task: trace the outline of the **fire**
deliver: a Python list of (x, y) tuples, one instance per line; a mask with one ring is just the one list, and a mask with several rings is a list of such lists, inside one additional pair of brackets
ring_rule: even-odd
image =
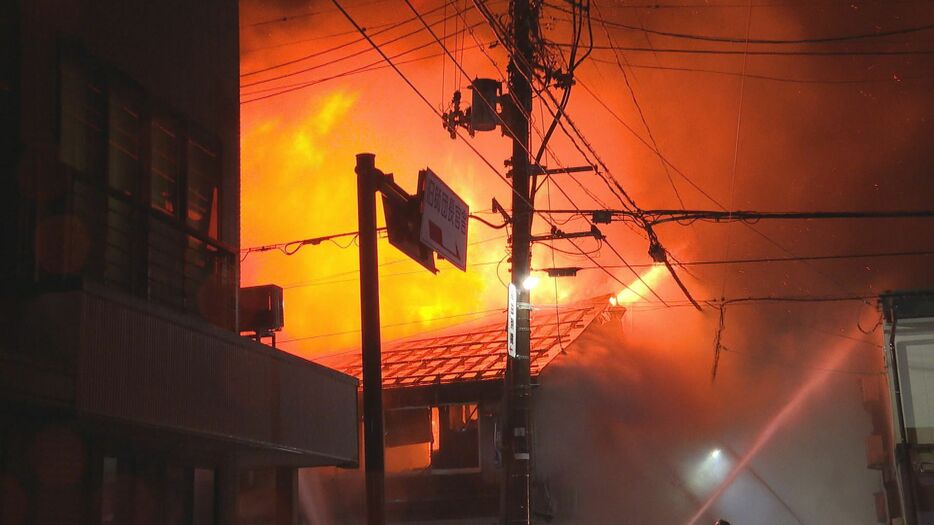
[(662, 264), (658, 264), (643, 273), (629, 284), (629, 286), (609, 299), (612, 305), (628, 306), (640, 300), (646, 299), (651, 293), (650, 288), (653, 289), (659, 284), (667, 273), (666, 267)]
[[(393, 173), (397, 183), (414, 194), (418, 170), (429, 167), (469, 204), (472, 213), (490, 211), (492, 197), (508, 208), (512, 197), (503, 161), (511, 155), (511, 143), (499, 133), (480, 134), (467, 140), (491, 163), (482, 160), (459, 141), (449, 140), (438, 119), (391, 69), (337, 79), (311, 89), (294, 91), (241, 105), (241, 247), (252, 247), (357, 230), (355, 154), (374, 152), (378, 169)], [(471, 220), (468, 229), (468, 272), (463, 272), (440, 260), (438, 275), (432, 275), (382, 240), (379, 245), (382, 338), (386, 341), (462, 323), (505, 309), (510, 270), (505, 229), (492, 229)], [(287, 306), (284, 331), (278, 338), (284, 350), (306, 357), (359, 346), (359, 317), (358, 252), (349, 237), (334, 242), (305, 247), (290, 257), (277, 252), (253, 253), (242, 262), (241, 286), (271, 283), (284, 287)], [(604, 293), (607, 277), (592, 272), (570, 279), (544, 280), (532, 293), (533, 305), (564, 304)], [(441, 58), (404, 66), (408, 78), (441, 106), (448, 103), (455, 88), (466, 92), (469, 78), (441, 79)], [(241, 58), (243, 71), (252, 71), (320, 50), (324, 43), (310, 40), (304, 50), (296, 47), (271, 48), (270, 54), (250, 51)], [(540, 193), (540, 207), (570, 207), (572, 202), (588, 202), (591, 183), (576, 185), (566, 178), (560, 180), (569, 198), (547, 184)], [(545, 243), (533, 246), (533, 269), (580, 264), (581, 257), (560, 242), (553, 252)], [(357, 67), (373, 59), (367, 54), (354, 63), (340, 62), (294, 79), (312, 80)], [(479, 77), (498, 77), (481, 53), (468, 67)], [(576, 149), (558, 139), (551, 141), (567, 165), (575, 162)], [(250, 83), (298, 69), (297, 65), (247, 77)], [(374, 10), (372, 24), (393, 19), (394, 13)], [(266, 46), (265, 38), (249, 32), (251, 49)], [(550, 224), (538, 216), (534, 224), (535, 233), (547, 233)], [(387, 52), (403, 51), (410, 43), (387, 45)], [(503, 217), (489, 213), (482, 217), (499, 224)], [(327, 64), (322, 58), (301, 66)], [(288, 41), (298, 35), (274, 35)], [(582, 249), (591, 250), (594, 243), (583, 242)], [(617, 164), (624, 167), (631, 161), (622, 158)], [(540, 115), (539, 129), (548, 124)], [(269, 86), (289, 84), (284, 79)]]
[[(335, 89), (323, 94), (244, 110), (242, 138), (241, 244), (245, 247), (289, 241), (356, 230), (356, 181), (353, 163), (357, 152), (376, 151), (378, 168), (396, 173), (396, 181), (413, 193), (417, 168), (407, 169), (398, 144), (376, 139), (366, 127), (366, 119), (374, 117), (357, 90)], [(352, 239), (304, 247), (291, 257), (277, 252), (252, 254), (242, 262), (241, 285), (275, 283), (286, 289), (286, 326), (279, 338), (285, 350), (306, 356), (359, 345), (358, 253)], [(505, 256), (505, 235), (473, 225), (469, 228), (468, 271), (464, 273), (439, 260), (437, 276), (429, 273), (385, 242), (380, 242), (381, 321), (384, 340), (467, 321), (505, 303), (506, 294), (497, 278), (497, 262)], [(474, 184), (474, 166), (455, 164), (449, 157), (436, 164), (437, 156), (424, 154), (426, 141), (416, 134), (406, 141), (405, 151), (424, 166), (429, 162), (470, 204), (472, 211), (491, 196), (490, 184)], [(508, 280), (508, 262), (498, 268), (502, 280)], [(438, 138), (426, 132), (428, 139)]]

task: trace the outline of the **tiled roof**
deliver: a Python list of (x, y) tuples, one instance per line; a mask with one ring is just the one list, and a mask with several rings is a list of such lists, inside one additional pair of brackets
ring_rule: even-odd
[[(440, 336), (411, 338), (383, 344), (382, 353), (382, 374), (384, 388), (393, 388), (459, 382), (499, 379), (504, 376), (506, 347), (505, 314), (500, 314), (496, 321), (467, 329), (459, 328)], [(607, 297), (601, 297), (567, 306), (537, 308), (532, 312), (531, 349), (531, 371), (533, 376), (538, 374), (598, 316), (608, 308)], [(358, 378), (362, 378), (361, 356), (359, 350), (317, 358), (317, 362)]]

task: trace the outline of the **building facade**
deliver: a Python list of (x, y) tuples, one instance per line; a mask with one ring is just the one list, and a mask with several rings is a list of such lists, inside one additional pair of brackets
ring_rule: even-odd
[(297, 523), (295, 482), (298, 466), (357, 464), (356, 379), (238, 336), (239, 234), (239, 81), (238, 6), (236, 1), (14, 0), (0, 4), (0, 190), (3, 226), (0, 230), (0, 321), (6, 336), (0, 344), (0, 523), (235, 523)]
[(885, 293), (880, 299), (884, 322), (883, 348), (886, 366), (886, 375), (884, 381), (864, 380), (863, 389), (865, 405), (872, 415), (874, 433), (867, 439), (867, 458), (870, 467), (880, 471), (880, 491), (876, 494), (878, 522), (897, 525), (920, 525), (934, 521), (934, 292), (927, 291)]

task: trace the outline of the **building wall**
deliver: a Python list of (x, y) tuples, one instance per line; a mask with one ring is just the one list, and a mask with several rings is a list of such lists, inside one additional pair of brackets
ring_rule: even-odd
[(233, 245), (239, 245), (239, 75), (238, 4), (236, 0), (200, 0), (196, 2), (181, 0), (31, 0), (22, 3), (23, 67), (22, 83), (30, 88), (22, 92), (22, 136), (26, 145), (53, 160), (57, 137), (57, 68), (60, 38), (76, 39), (92, 55), (120, 70), (137, 82), (157, 99), (218, 136), (222, 144), (224, 181), (223, 208), (231, 212), (222, 223), (222, 240)]
[(885, 425), (877, 429), (880, 445), (894, 462), (894, 475), (883, 469), (884, 497), (888, 518), (894, 518), (892, 524), (901, 519), (907, 525), (923, 524), (934, 520), (934, 475), (930, 467), (934, 462), (934, 375), (930, 372), (934, 361), (934, 294), (927, 292), (905, 292), (883, 296), (881, 301), (885, 322), (883, 326), (888, 402)]
[[(98, 281), (195, 314), (229, 330), (236, 330), (239, 230), (238, 6), (236, 1), (166, 2), (68, 0), (23, 2), (18, 14), (19, 107), (18, 139), (23, 149), (13, 173), (4, 179), (10, 190), (2, 196), (14, 231), (3, 245), (20, 247), (3, 259), (17, 268), (3, 276), (20, 288), (24, 282), (47, 282), (76, 276)], [(160, 208), (159, 163), (171, 165), (171, 202)]]
[[(0, 2), (0, 217), (4, 224), (0, 260), (0, 328), (8, 335), (0, 344), (0, 524), (155, 524), (274, 523), (240, 519), (238, 501), (256, 487), (240, 487), (241, 475), (255, 470), (274, 471), (276, 484), (254, 493), (275, 510), (275, 524), (294, 523), (294, 465), (355, 463), (355, 379), (236, 336), (236, 294), (239, 278), (239, 83), (238, 2), (234, 0), (14, 0)], [(219, 173), (218, 205), (217, 222), (192, 215), (191, 196), (179, 196), (172, 210), (159, 210), (152, 201), (156, 130), (163, 115), (178, 144), (168, 148), (179, 155), (178, 193), (191, 194), (192, 171)], [(152, 276), (156, 273), (155, 238), (164, 238), (176, 259), (167, 281), (178, 278), (182, 299), (156, 293)], [(124, 284), (106, 272), (113, 244), (123, 248), (130, 275)], [(93, 102), (101, 121), (83, 120), (81, 96)], [(220, 288), (210, 288), (214, 260), (225, 260)], [(69, 147), (71, 125), (95, 139)], [(124, 172), (140, 177), (131, 192), (120, 186)], [(139, 146), (120, 157), (122, 135)], [(93, 173), (82, 162), (98, 154)]]

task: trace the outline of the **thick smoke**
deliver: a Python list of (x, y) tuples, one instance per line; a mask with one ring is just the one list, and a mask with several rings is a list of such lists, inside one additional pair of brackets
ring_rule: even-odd
[[(878, 377), (881, 365), (877, 348), (832, 334), (809, 334), (805, 327), (781, 326), (781, 311), (771, 319), (746, 318), (728, 326), (730, 351), (721, 354), (716, 381), (711, 381), (713, 354), (707, 320), (693, 311), (640, 313), (633, 327), (614, 322), (588, 330), (544, 375), (536, 400), (535, 425), (539, 473), (549, 487), (558, 523), (687, 523), (790, 400), (811, 380), (819, 381), (812, 391), (791, 409), (745, 469), (697, 523), (710, 523), (719, 516), (741, 524), (872, 523), (875, 511), (872, 496), (878, 485), (878, 473), (866, 469), (863, 443), (870, 430), (869, 418), (861, 407), (857, 380), (862, 377)], [(826, 366), (827, 355), (843, 355), (832, 369)]]

